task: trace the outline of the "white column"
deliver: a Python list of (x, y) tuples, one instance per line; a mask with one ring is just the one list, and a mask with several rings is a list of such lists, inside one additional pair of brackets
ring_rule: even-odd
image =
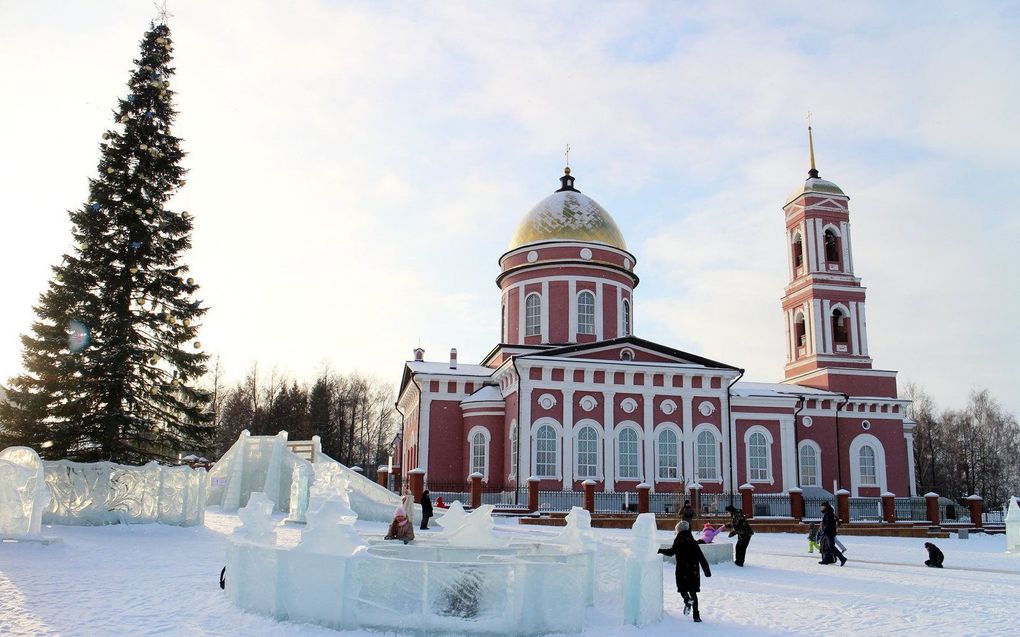
[[(686, 479), (687, 483), (696, 482), (697, 478), (694, 463), (695, 441), (693, 438), (693, 413), (692, 415), (693, 403), (692, 396), (688, 395), (684, 395), (682, 398), (683, 453), (684, 465), (682, 468), (682, 472)], [(685, 377), (684, 383), (686, 389), (689, 385), (689, 377)]]
[(603, 392), (604, 412), (604, 419), (603, 423), (604, 435), (604, 465), (605, 491), (611, 493), (615, 491), (615, 479), (616, 475), (615, 462), (614, 408), (615, 402), (615, 392)]
[[(642, 394), (644, 406), (643, 413), (643, 425), (644, 439), (643, 449), (644, 453), (643, 474), (643, 481), (651, 485), (651, 492), (655, 493), (655, 481), (653, 455), (654, 451), (653, 446), (654, 424), (654, 392), (650, 393), (646, 392)], [(645, 378), (650, 378), (647, 374)]]
[(860, 349), (858, 323), (857, 302), (850, 302), (850, 317), (849, 319), (851, 328), (852, 352), (855, 355), (860, 355)]
[(801, 223), (801, 233), (805, 252), (804, 267), (806, 272), (811, 272), (816, 270), (817, 252), (813, 236), (813, 231), (809, 235), (808, 230), (809, 225), (806, 219)]
[[(722, 456), (720, 464), (722, 471), (722, 482), (724, 492), (732, 492), (734, 485), (731, 485), (731, 468), (730, 464), (731, 456), (730, 450), (731, 442), (731, 433), (735, 432), (734, 417), (728, 404), (728, 400), (724, 394), (723, 399), (724, 409), (722, 414), (729, 414), (728, 420), (720, 418), (722, 438)], [(733, 453), (732, 461), (737, 464), (739, 460), (737, 452), (740, 448), (739, 441), (734, 441), (737, 446)]]
[(568, 280), (568, 335), (567, 337), (569, 342), (577, 342), (577, 332), (578, 328), (577, 321), (577, 291), (576, 280), (572, 278)]
[(822, 351), (825, 353), (833, 353), (832, 345), (833, 341), (832, 327), (830, 318), (831, 314), (831, 301), (827, 299), (822, 301), (822, 306), (821, 323), (823, 335), (823, 344)]
[(788, 418), (784, 418), (780, 420), (780, 444), (782, 471), (782, 487), (784, 492), (788, 492), (790, 488), (798, 487), (796, 473), (796, 463), (797, 453), (794, 432), (794, 422), (792, 417)]
[(904, 432), (907, 453), (908, 471), (908, 484), (910, 497), (917, 497), (915, 466), (915, 459), (913, 445), (913, 433)]
[(531, 418), (532, 388), (525, 385), (525, 377), (528, 370), (521, 370), (522, 374), (518, 381), (518, 386), (520, 417), (518, 424), (519, 448), (519, 462), (521, 469), (519, 480), (522, 484), (532, 475), (531, 456), (531, 439), (532, 433)]
[(792, 362), (795, 358), (796, 354), (795, 331), (793, 323), (793, 317), (794, 313), (792, 310), (786, 312), (786, 319), (785, 324), (787, 343), (787, 358), (788, 362)]
[[(419, 412), (418, 437), (419, 461), (417, 466), (428, 472), (429, 466), (429, 453), (430, 405), (432, 400), (432, 396), (423, 396), (421, 399), (421, 404)], [(402, 468), (402, 472), (408, 469)]]
[(563, 490), (568, 491), (572, 489), (573, 473), (573, 457), (574, 453), (573, 448), (573, 400), (574, 390), (570, 389), (564, 389), (562, 398), (563, 400), (563, 420), (562, 424), (563, 432), (563, 443), (562, 447), (563, 451), (561, 461), (561, 473), (563, 477)]
[(859, 322), (861, 350), (861, 354), (865, 356), (869, 355), (868, 347), (867, 332), (865, 308), (864, 302), (859, 302)]
[(843, 222), (841, 227), (842, 227), (844, 251), (844, 261), (846, 273), (853, 274), (853, 266), (852, 251), (850, 231), (850, 227), (848, 222)]
[(596, 294), (595, 305), (596, 317), (595, 321), (596, 337), (599, 341), (604, 340), (604, 326), (603, 303), (604, 296), (606, 293), (606, 287), (605, 283), (599, 282), (596, 287)]
[(819, 299), (814, 299), (812, 302), (812, 318), (813, 328), (814, 350), (815, 353), (819, 353), (824, 351), (823, 338), (824, 338), (823, 334), (824, 326), (819, 326), (818, 324), (821, 317), (821, 303)]
[(548, 281), (543, 281), (541, 291), (541, 330), (542, 334), (541, 343), (548, 343), (550, 339), (549, 328), (549, 318), (551, 301), (549, 297), (549, 285)]
[(824, 240), (821, 220), (814, 218), (813, 223), (815, 231), (816, 240), (818, 249), (817, 249), (816, 253), (818, 260), (818, 271), (822, 272), (827, 271), (824, 255)]
[[(787, 232), (788, 265), (789, 279), (792, 283), (796, 276), (793, 258), (794, 245), (793, 240), (793, 236), (796, 230)], [(803, 239), (802, 241), (802, 248), (803, 246)]]

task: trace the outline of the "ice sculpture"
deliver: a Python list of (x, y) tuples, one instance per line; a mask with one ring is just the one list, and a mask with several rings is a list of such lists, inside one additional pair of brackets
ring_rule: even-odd
[(495, 509), (494, 505), (488, 504), (477, 508), (463, 518), (461, 524), (447, 534), (445, 525), (443, 535), (451, 546), (466, 548), (493, 548), (504, 547), (509, 544), (509, 538), (497, 537), (494, 533), (495, 524), (492, 518), (492, 513)]
[(1010, 496), (1005, 520), (1007, 552), (1020, 554), (1020, 507), (1015, 496)]
[(565, 516), (566, 526), (563, 532), (552, 541), (553, 543), (564, 544), (581, 551), (594, 551), (597, 545), (597, 538), (591, 526), (591, 515), (589, 511), (580, 507), (574, 506), (569, 513)]
[(206, 495), (205, 470), (182, 466), (161, 466), (154, 462), (138, 467), (107, 462), (83, 463), (62, 460), (43, 462), (47, 487), (52, 497), (43, 515), (43, 522), (49, 524), (84, 525), (98, 525), (122, 523), (159, 523), (186, 526), (203, 524)]
[[(390, 523), (393, 517), (394, 510), (402, 504), (400, 496), (336, 461), (317, 450), (315, 454), (316, 461), (313, 465), (314, 475), (309, 494), (309, 508), (314, 508), (330, 497), (344, 496), (348, 498), (350, 508), (358, 514), (358, 520)], [(416, 517), (420, 520), (420, 505), (415, 504)]]
[(234, 534), (251, 542), (266, 544), (273, 544), (275, 540), (274, 525), (271, 517), (275, 504), (262, 492), (253, 492), (250, 496), (248, 504), (244, 507), (238, 510), (238, 515), (243, 525), (235, 529)]
[(245, 429), (234, 444), (216, 463), (209, 474), (209, 489), (208, 504), (220, 505), (224, 511), (236, 511), (249, 497), (252, 492), (262, 492), (273, 503), (276, 510), (282, 512), (290, 512), (291, 485), (297, 464), (306, 468), (297, 475), (307, 475), (310, 479), (312, 472), (310, 463), (289, 450), (287, 446), (287, 431), (282, 431), (274, 436), (253, 436)]
[(301, 523), (305, 523), (308, 510), (310, 491), (310, 484), (315, 475), (309, 465), (296, 463), (292, 469), (289, 504), (289, 513), (287, 521)]
[(365, 542), (354, 530), (353, 526), (358, 517), (345, 500), (338, 497), (326, 500), (317, 508), (308, 513), (308, 527), (302, 534), (302, 539), (297, 549), (301, 551), (349, 556), (365, 547)]
[(50, 497), (41, 460), (33, 449), (26, 447), (10, 447), (0, 452), (0, 538), (6, 539), (41, 540), (41, 523), (43, 510), (48, 506)]
[(659, 546), (656, 536), (656, 521), (653, 513), (644, 513), (639, 515), (632, 528), (632, 537), (626, 562), (623, 588), (624, 600), (624, 623), (643, 626), (659, 621), (663, 611), (663, 569), (661, 556), (657, 553)]
[(435, 521), (443, 530), (439, 535), (441, 537), (446, 537), (461, 526), (467, 516), (462, 504), (459, 500), (455, 500), (448, 508), (444, 514)]

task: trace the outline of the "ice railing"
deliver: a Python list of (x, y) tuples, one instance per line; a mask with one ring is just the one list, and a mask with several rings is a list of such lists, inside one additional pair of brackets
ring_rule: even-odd
[(662, 613), (662, 563), (654, 537), (654, 519), (638, 519), (630, 546), (601, 546), (592, 536), (588, 513), (576, 508), (563, 535), (547, 541), (519, 540), (491, 533), (491, 504), (470, 513), (455, 512), (451, 521), (440, 518), (444, 532), (407, 544), (365, 541), (352, 530), (356, 516), (342, 499), (328, 500), (308, 514), (308, 525), (299, 544), (289, 549), (275, 544), (271, 503), (260, 494), (253, 494), (251, 503), (238, 513), (244, 523), (228, 543), (226, 581), (227, 595), (240, 608), (279, 619), (312, 623), (338, 629), (367, 628), (404, 632), (477, 633), (524, 636), (551, 633), (574, 633), (582, 631), (586, 607), (593, 605), (595, 583), (616, 600), (622, 622), (641, 626), (658, 620)]
[(27, 447), (10, 447), (0, 452), (0, 539), (28, 539), (39, 537), (41, 532), (41, 516), (49, 501), (49, 492), (46, 486), (43, 465), (35, 451)]
[(182, 466), (161, 466), (154, 462), (141, 466), (122, 465), (109, 462), (87, 463), (60, 460), (43, 462), (46, 484), (52, 497), (42, 517), (42, 522), (49, 524), (74, 525), (100, 525), (122, 523), (159, 523), (184, 526), (203, 525), (206, 494), (205, 470)]

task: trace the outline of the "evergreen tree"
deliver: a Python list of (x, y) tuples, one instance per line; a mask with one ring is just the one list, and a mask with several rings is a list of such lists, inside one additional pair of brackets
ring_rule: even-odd
[(208, 451), (211, 440), (206, 392), (193, 385), (204, 374), (207, 355), (200, 351), (196, 322), (206, 311), (194, 296), (198, 289), (181, 257), (190, 246), (191, 219), (188, 213), (166, 209), (171, 196), (184, 184), (180, 140), (169, 132), (174, 118), (170, 30), (163, 22), (151, 24), (141, 43), (141, 53), (128, 82), (129, 94), (117, 103), (114, 128), (103, 134), (98, 176), (90, 181), (90, 200), (70, 215), (77, 248), (56, 267), (47, 291), (40, 298), (31, 334), (23, 337), (25, 373), (11, 381), (8, 405), (0, 407), (8, 444), (30, 444), (48, 457), (137, 463), (153, 459), (176, 459), (179, 452)]

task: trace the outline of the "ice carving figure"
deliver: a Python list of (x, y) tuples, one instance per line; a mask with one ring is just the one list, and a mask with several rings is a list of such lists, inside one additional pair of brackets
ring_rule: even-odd
[(466, 548), (495, 548), (504, 547), (509, 544), (509, 538), (497, 537), (493, 532), (495, 525), (492, 519), (492, 513), (495, 509), (494, 505), (488, 504), (479, 507), (464, 517), (463, 522), (456, 528), (447, 533), (445, 527), (443, 534), (448, 540), (450, 546)]
[(594, 531), (591, 526), (591, 515), (589, 511), (580, 507), (574, 506), (565, 518), (566, 526), (563, 532), (550, 542), (553, 543), (566, 545), (578, 551), (594, 551), (597, 545), (597, 539)]
[(1015, 496), (1009, 497), (1009, 503), (1005, 519), (1007, 551), (1016, 554), (1020, 554), (1020, 507)]
[(250, 496), (248, 504), (243, 508), (238, 510), (238, 515), (243, 525), (234, 530), (234, 535), (244, 538), (252, 542), (272, 545), (275, 541), (274, 525), (271, 517), (275, 504), (262, 492), (253, 492)]
[(365, 548), (365, 543), (353, 527), (358, 516), (341, 497), (327, 499), (316, 509), (308, 513), (308, 528), (303, 532), (301, 541), (297, 548), (301, 551), (349, 556)]
[(657, 528), (654, 513), (644, 513), (639, 515), (632, 529), (632, 538), (626, 560), (623, 589), (624, 599), (624, 623), (643, 626), (659, 621), (663, 611), (663, 574), (662, 557), (657, 553), (659, 546), (655, 536)]
[(314, 474), (311, 467), (306, 464), (295, 463), (292, 469), (288, 521), (302, 523), (306, 522), (306, 516), (308, 511), (310, 492), (310, 484)]
[(467, 514), (464, 510), (462, 503), (458, 500), (455, 500), (443, 515), (437, 519), (435, 523), (439, 525), (443, 530), (438, 537), (447, 537), (464, 523)]
[(41, 538), (41, 525), (42, 513), (49, 503), (50, 497), (41, 460), (33, 449), (26, 447), (10, 447), (0, 452), (0, 538), (26, 539)]

